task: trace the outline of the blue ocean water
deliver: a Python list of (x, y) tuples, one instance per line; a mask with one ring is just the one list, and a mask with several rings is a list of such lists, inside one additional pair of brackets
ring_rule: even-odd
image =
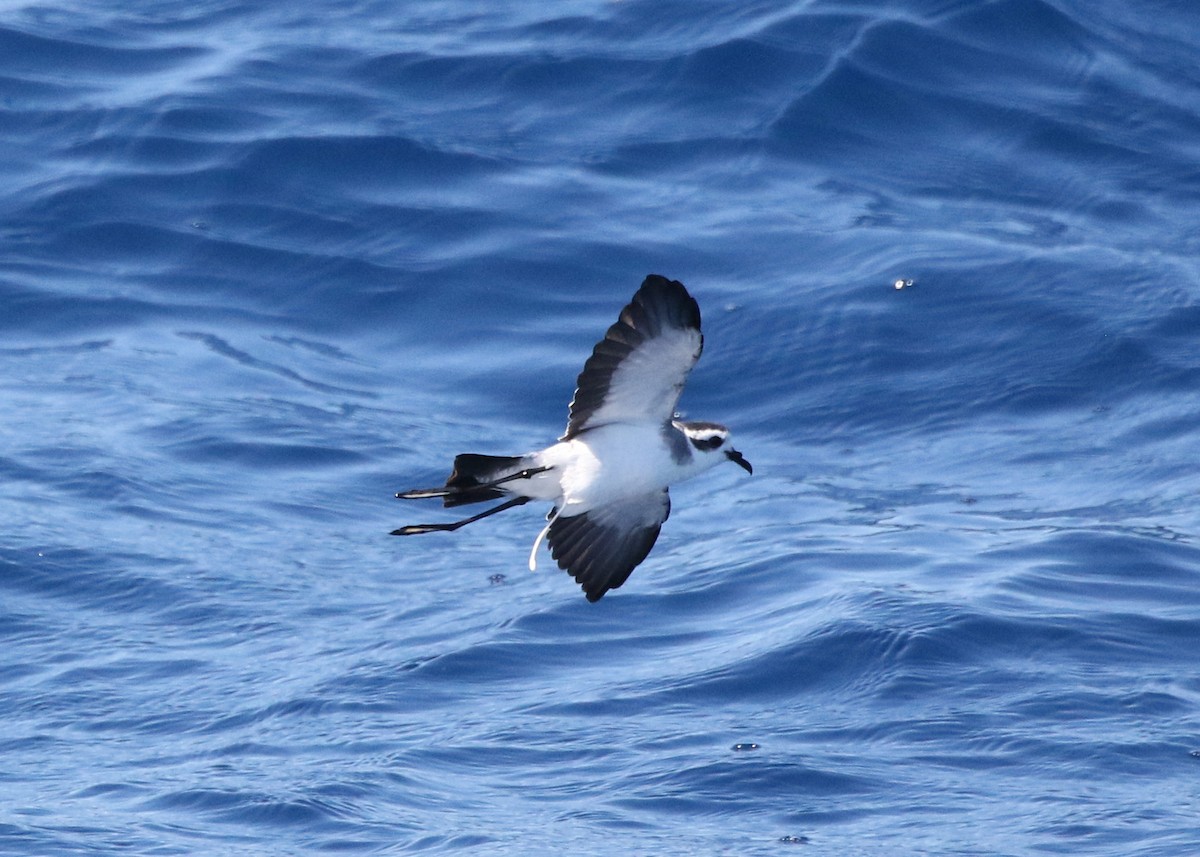
[[(1200, 853), (1200, 231), (1200, 18), (1182, 0), (866, 0), (731, 4), (633, 1), (260, 4), (147, 0), (133, 5), (9, 3), (0, 8), (0, 534), (0, 851), (6, 854), (428, 854), (1189, 855)], [(524, 563), (544, 509), (520, 509), (449, 536), (391, 539), (392, 527), (446, 514), (392, 500), (395, 490), (440, 482), (457, 451), (515, 453), (543, 446), (562, 431), (575, 376), (597, 338), (650, 271), (685, 281), (705, 313), (706, 350), (681, 403), (688, 416), (730, 423), (756, 474), (724, 467), (673, 490), (674, 511), (654, 551), (623, 588), (591, 606), (546, 556), (535, 574)]]

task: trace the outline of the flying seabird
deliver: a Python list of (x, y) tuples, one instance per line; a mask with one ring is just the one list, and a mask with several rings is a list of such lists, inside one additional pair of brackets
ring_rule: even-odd
[(675, 410), (686, 380), (703, 348), (699, 307), (682, 283), (650, 274), (596, 347), (578, 377), (566, 431), (553, 446), (521, 456), (459, 454), (444, 487), (399, 492), (400, 499), (441, 498), (446, 508), (508, 497), (498, 506), (452, 523), (409, 525), (393, 531), (394, 536), (453, 530), (532, 500), (550, 501), (553, 505), (529, 555), (529, 568), (534, 569), (541, 540), (547, 539), (554, 560), (579, 583), (590, 602), (621, 586), (648, 554), (670, 512), (669, 486), (729, 460), (752, 474), (751, 464), (730, 444), (730, 431), (720, 423), (680, 421)]

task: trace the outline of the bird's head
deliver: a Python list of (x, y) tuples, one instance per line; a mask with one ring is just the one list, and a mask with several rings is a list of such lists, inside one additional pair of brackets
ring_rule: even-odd
[(710, 466), (727, 459), (752, 474), (753, 468), (740, 452), (733, 448), (730, 442), (730, 432), (724, 425), (708, 422), (689, 422), (675, 421), (675, 426), (682, 432), (689, 442), (694, 456), (698, 461), (705, 462)]

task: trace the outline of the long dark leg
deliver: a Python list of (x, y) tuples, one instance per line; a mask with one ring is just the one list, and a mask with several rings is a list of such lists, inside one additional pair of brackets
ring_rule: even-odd
[(493, 488), (508, 482), (520, 479), (528, 479), (535, 475), (553, 469), (548, 466), (539, 467), (526, 469), (494, 481), (472, 485), (468, 488), (454, 487), (423, 489), (416, 489), (397, 493), (395, 496), (399, 499), (419, 499), (447, 497), (467, 491), (477, 491), (484, 489)]
[(393, 531), (390, 535), (411, 535), (439, 531), (451, 532), (469, 524), (506, 510), (529, 502), (531, 498), (518, 496), (498, 506), (464, 519), (455, 522), (438, 524), (431, 524), (409, 525)]

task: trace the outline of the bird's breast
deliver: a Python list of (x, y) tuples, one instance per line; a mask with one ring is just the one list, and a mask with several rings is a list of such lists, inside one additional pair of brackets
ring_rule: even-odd
[(543, 451), (539, 456), (539, 462), (554, 467), (559, 474), (559, 485), (565, 514), (577, 514), (624, 498), (649, 494), (667, 487), (679, 468), (666, 441), (660, 425), (609, 425), (587, 431)]

